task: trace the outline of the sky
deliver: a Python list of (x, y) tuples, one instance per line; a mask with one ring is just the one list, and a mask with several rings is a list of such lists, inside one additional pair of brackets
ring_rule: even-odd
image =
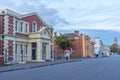
[(74, 30), (79, 30), (81, 34), (82, 33), (83, 33), (91, 37), (91, 39), (95, 38), (96, 37), (100, 37), (105, 45), (109, 45), (113, 44), (114, 40), (114, 37), (117, 37), (118, 43), (119, 45), (120, 43), (120, 4), (120, 0), (0, 0), (0, 8), (5, 8), (10, 9), (16, 12), (23, 14), (34, 12), (37, 12), (42, 18), (45, 22), (53, 26), (55, 31), (59, 33), (74, 32)]

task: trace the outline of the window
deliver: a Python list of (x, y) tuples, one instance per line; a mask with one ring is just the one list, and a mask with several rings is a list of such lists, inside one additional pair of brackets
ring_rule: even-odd
[(15, 24), (15, 31), (19, 30), (18, 29), (18, 21), (16, 19)]
[(23, 32), (23, 22), (21, 22), (20, 31), (21, 32)]
[(26, 46), (26, 55), (27, 53), (27, 44)]
[(20, 44), (21, 48), (21, 60), (23, 63), (23, 46), (21, 45)]
[(22, 51), (23, 47), (21, 44), (21, 49)]
[(32, 32), (36, 32), (36, 26), (37, 26), (35, 22), (32, 24)]
[(35, 32), (35, 25), (36, 27), (35, 23), (33, 23), (32, 28), (32, 32)]
[(17, 54), (17, 44), (15, 44), (15, 54)]
[(26, 22), (25, 27), (25, 33), (29, 32), (28, 31), (28, 24)]

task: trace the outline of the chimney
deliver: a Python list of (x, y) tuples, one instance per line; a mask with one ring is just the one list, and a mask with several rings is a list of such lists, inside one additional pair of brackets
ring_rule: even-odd
[(75, 30), (74, 33), (74, 34), (77, 38), (79, 35), (79, 30)]
[(54, 32), (54, 37), (58, 36), (57, 35), (57, 32)]

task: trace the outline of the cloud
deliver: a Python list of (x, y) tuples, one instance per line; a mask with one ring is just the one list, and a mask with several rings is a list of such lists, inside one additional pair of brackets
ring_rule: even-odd
[[(70, 1), (66, 0), (29, 0), (0, 0), (0, 7), (3, 8), (8, 8), (16, 12), (20, 13), (24, 13), (37, 12), (43, 19), (43, 20), (49, 24), (52, 24), (54, 27), (55, 31), (61, 32), (69, 32), (75, 30), (79, 30), (84, 32), (87, 34), (91, 34), (89, 35), (93, 37), (97, 36), (101, 36), (107, 42), (109, 41), (114, 38), (114, 36), (119, 36), (120, 28), (120, 0), (68, 0)], [(109, 33), (111, 35), (108, 37)], [(105, 34), (105, 38), (104, 36)], [(108, 40), (109, 38), (110, 40)], [(114, 34), (115, 33), (117, 34)]]
[(54, 26), (59, 25), (68, 25), (70, 23), (66, 21), (64, 17), (63, 19), (58, 13), (58, 11), (52, 8), (48, 8), (47, 6), (43, 5), (42, 4), (39, 8), (39, 12), (41, 16), (42, 14), (42, 17), (50, 24), (51, 22)]
[(8, 0), (10, 1), (4, 0), (0, 0), (0, 4), (1, 6), (0, 7), (3, 8), (7, 8), (19, 13), (26, 13), (37, 12), (43, 19), (44, 20), (49, 24), (54, 25), (52, 26), (59, 25), (66, 25), (70, 23), (68, 22), (67, 22), (65, 18), (61, 17), (56, 9), (52, 8), (50, 8), (45, 4), (41, 3), (43, 2), (38, 0), (32, 1), (34, 0), (23, 0), (25, 1), (21, 0)]
[(94, 26), (86, 26), (88, 27), (84, 26), (86, 27), (82, 26), (84, 27), (78, 26), (73, 26), (75, 25), (71, 26), (55, 26), (55, 30), (60, 31), (65, 31), (63, 30), (67, 31), (80, 30), (99, 30), (112, 31), (120, 32), (120, 26), (112, 26), (108, 25), (104, 26), (106, 25)]
[(93, 0), (75, 0), (77, 1), (71, 0), (68, 3), (68, 0), (51, 0), (53, 1), (47, 0), (23, 0), (8, 0), (10, 1), (4, 0), (0, 0), (0, 7), (4, 8), (3, 7), (11, 9), (14, 11), (21, 13), (27, 13), (35, 11), (36, 12), (49, 24), (51, 24), (56, 27), (54, 28), (57, 30), (61, 30), (66, 29), (70, 30), (81, 29), (97, 29), (112, 30), (119, 31), (120, 23), (120, 15), (119, 17), (120, 11), (120, 1), (118, 0), (97, 0), (99, 1)]
[[(120, 8), (120, 1), (118, 0), (97, 0), (99, 1), (93, 0), (79, 0), (73, 1), (75, 0), (70, 0), (69, 2), (66, 0), (64, 0), (60, 3), (56, 2), (52, 2), (48, 4), (49, 6), (50, 7), (55, 8), (58, 12), (59, 10), (59, 14), (67, 20), (70, 24), (71, 25), (62, 26), (64, 27), (59, 26), (59, 25), (55, 27), (58, 30), (62, 30), (67, 29), (71, 30), (76, 29), (88, 29), (86, 28), (91, 29), (97, 29), (112, 30), (119, 31), (120, 23), (120, 15), (119, 17), (120, 11), (119, 12)], [(57, 5), (56, 6), (56, 7), (53, 6)], [(102, 28), (100, 27), (103, 26)], [(107, 28), (104, 28), (105, 27)]]

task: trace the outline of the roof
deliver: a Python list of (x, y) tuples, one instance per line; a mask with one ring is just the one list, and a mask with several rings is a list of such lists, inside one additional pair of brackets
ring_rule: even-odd
[(34, 15), (38, 17), (46, 26), (47, 27), (52, 29), (54, 28), (50, 25), (46, 24), (40, 16), (35, 12), (30, 13), (26, 14), (20, 14), (8, 9), (0, 9), (0, 15), (8, 15), (13, 16), (19, 19), (20, 19), (30, 16)]
[(63, 34), (71, 38), (74, 38), (74, 33), (65, 33), (67, 34)]

